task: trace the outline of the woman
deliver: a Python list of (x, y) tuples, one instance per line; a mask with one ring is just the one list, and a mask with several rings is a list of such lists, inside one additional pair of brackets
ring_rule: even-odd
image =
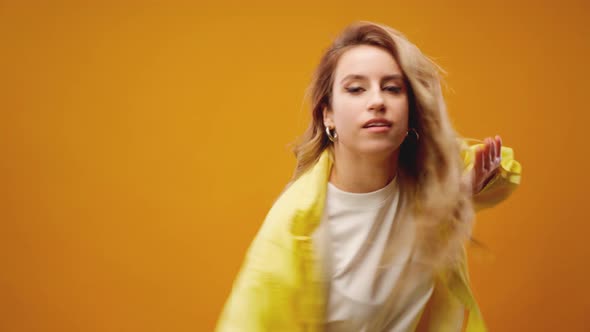
[(368, 22), (358, 22), (346, 28), (325, 53), (317, 69), (311, 87), (312, 121), (296, 149), (297, 165), (293, 180), (273, 205), (249, 250), (244, 264), (220, 318), (217, 331), (417, 331), (484, 331), (485, 327), (469, 286), (463, 244), (469, 239), (474, 208), (488, 207), (507, 197), (520, 180), (520, 165), (513, 159), (512, 150), (503, 146), (500, 137), (488, 138), (481, 145), (458, 139), (447, 116), (441, 90), (438, 67), (400, 33), (388, 27)]

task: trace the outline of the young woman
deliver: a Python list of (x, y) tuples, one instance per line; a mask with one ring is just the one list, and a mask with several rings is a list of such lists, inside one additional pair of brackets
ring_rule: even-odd
[(520, 181), (520, 164), (513, 159), (512, 150), (503, 146), (500, 137), (488, 138), (480, 145), (458, 138), (447, 116), (441, 90), (438, 67), (400, 33), (389, 27), (368, 22), (358, 22), (347, 27), (322, 57), (311, 86), (312, 120), (296, 149), (297, 165), (293, 180), (274, 204), (252, 244), (218, 323), (217, 331), (462, 331), (485, 331), (481, 316), (469, 286), (464, 249), (465, 241), (469, 239), (474, 209), (491, 206), (507, 197)]

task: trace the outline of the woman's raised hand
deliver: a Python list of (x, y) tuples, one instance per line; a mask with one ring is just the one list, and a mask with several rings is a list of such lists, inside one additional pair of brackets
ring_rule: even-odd
[(496, 135), (494, 138), (488, 137), (483, 140), (483, 147), (478, 147), (475, 153), (475, 159), (474, 166), (472, 170), (472, 174), (473, 178), (472, 182), (473, 186), (473, 194), (478, 194), (499, 170), (501, 159), (501, 153), (502, 141), (500, 136)]

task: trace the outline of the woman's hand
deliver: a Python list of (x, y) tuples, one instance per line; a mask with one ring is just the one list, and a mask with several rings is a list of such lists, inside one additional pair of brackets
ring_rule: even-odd
[(500, 136), (496, 135), (494, 138), (489, 137), (484, 139), (483, 147), (479, 147), (475, 152), (475, 159), (474, 166), (472, 170), (472, 174), (473, 178), (472, 182), (473, 186), (473, 193), (474, 195), (480, 192), (499, 170), (501, 159), (501, 153), (502, 141)]

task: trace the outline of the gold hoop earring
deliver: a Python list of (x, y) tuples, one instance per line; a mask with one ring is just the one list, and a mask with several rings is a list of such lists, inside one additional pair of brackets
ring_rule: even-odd
[(410, 128), (410, 130), (406, 132), (406, 137), (408, 136), (410, 131), (412, 131), (414, 134), (416, 141), (419, 141), (420, 137), (416, 129), (414, 128)]
[(335, 127), (333, 130), (335, 131), (332, 133), (330, 128), (326, 126), (326, 132), (327, 136), (331, 142), (335, 142), (337, 140), (338, 136), (338, 134), (336, 132)]

